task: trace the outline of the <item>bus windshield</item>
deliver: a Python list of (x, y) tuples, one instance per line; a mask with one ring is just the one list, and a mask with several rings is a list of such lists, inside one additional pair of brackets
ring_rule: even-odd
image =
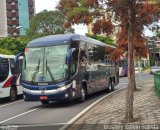
[(59, 45), (57, 46), (42, 47), (36, 48), (26, 48), (25, 52), (25, 56), (23, 64), (22, 74), (23, 80), (24, 80), (32, 82), (53, 82), (58, 80), (62, 80), (68, 77), (68, 66), (66, 63), (66, 56), (68, 48), (68, 45)]

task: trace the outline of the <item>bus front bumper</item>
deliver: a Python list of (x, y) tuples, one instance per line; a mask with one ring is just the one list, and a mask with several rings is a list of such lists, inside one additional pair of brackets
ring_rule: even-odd
[(69, 88), (64, 89), (66, 88), (62, 88), (58, 90), (42, 90), (44, 91), (36, 90), (32, 90), (24, 89), (23, 93), (24, 95), (24, 100), (27, 101), (36, 101), (45, 100), (54, 101), (69, 100), (76, 98), (76, 91), (71, 87), (67, 87)]

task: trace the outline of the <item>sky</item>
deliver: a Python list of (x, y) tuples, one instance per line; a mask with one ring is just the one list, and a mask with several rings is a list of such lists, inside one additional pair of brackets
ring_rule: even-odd
[[(55, 8), (57, 5), (59, 1), (60, 0), (35, 0), (35, 11), (36, 13), (40, 12), (44, 10), (55, 10)], [(75, 33), (78, 34), (85, 35), (86, 32), (87, 34), (87, 27), (81, 24), (82, 25), (74, 25), (73, 28), (75, 28)]]

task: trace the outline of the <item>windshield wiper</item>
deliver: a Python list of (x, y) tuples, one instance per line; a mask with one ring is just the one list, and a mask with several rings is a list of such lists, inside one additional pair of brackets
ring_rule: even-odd
[(34, 82), (35, 80), (35, 78), (38, 72), (39, 72), (40, 64), (40, 60), (39, 58), (38, 64), (35, 69), (35, 70), (32, 75), (31, 82)]
[(54, 78), (49, 66), (47, 64), (47, 58), (46, 61), (46, 73), (48, 71), (50, 76), (52, 80), (53, 82), (54, 80)]

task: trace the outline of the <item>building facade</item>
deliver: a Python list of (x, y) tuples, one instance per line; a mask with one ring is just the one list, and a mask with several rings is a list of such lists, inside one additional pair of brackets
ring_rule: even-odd
[(25, 29), (28, 29), (29, 27), (29, 21), (32, 17), (34, 15), (35, 9), (35, 1), (33, 0), (0, 0), (0, 37), (2, 37), (11, 36), (16, 37), (20, 35), (25, 35)]

